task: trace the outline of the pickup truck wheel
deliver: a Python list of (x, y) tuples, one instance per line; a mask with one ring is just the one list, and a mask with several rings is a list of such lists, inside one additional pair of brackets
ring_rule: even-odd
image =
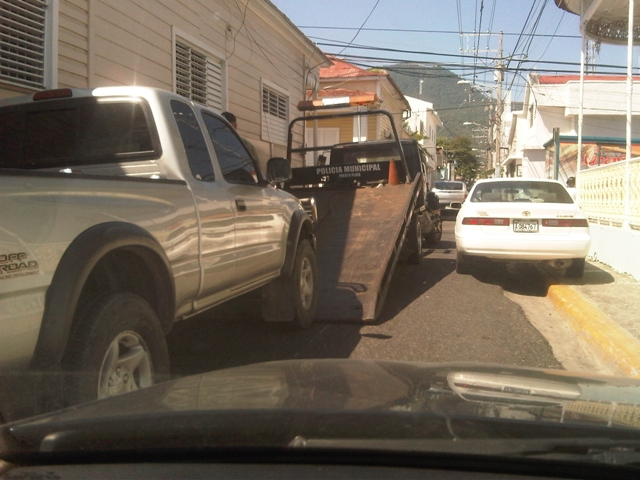
[(299, 327), (308, 328), (314, 320), (318, 297), (318, 275), (317, 262), (315, 252), (308, 240), (304, 239), (299, 243), (296, 255), (293, 271), (293, 284), (296, 316), (294, 321)]
[(408, 228), (407, 235), (408, 249), (409, 253), (407, 259), (407, 263), (410, 264), (417, 265), (421, 263), (422, 257), (422, 232), (420, 222), (415, 214), (412, 218)]
[(169, 371), (169, 358), (165, 337), (156, 314), (145, 300), (133, 294), (127, 293), (110, 293), (99, 297), (83, 315), (79, 320), (78, 327), (69, 340), (63, 363), (65, 374), (64, 399), (67, 406), (108, 397), (144, 388), (168, 377)]

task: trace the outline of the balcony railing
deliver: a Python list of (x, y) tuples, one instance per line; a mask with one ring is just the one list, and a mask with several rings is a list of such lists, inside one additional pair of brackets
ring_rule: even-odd
[(622, 161), (616, 163), (588, 169), (581, 172), (579, 180), (579, 202), (582, 209), (593, 222), (615, 226), (621, 226), (627, 223), (631, 228), (640, 229), (640, 157), (629, 161), (629, 181), (628, 208), (626, 208), (625, 199), (627, 167), (626, 162)]

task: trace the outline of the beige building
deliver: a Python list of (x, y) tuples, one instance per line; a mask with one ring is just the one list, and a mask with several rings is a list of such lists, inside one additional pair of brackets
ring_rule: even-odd
[[(320, 79), (317, 91), (309, 91), (308, 95), (341, 108), (322, 110), (321, 114), (361, 110), (386, 110), (392, 115), (396, 129), (400, 138), (409, 138), (408, 132), (404, 130), (403, 125), (410, 111), (410, 105), (396, 84), (384, 70), (367, 70), (334, 57), (330, 57), (334, 65), (320, 69)], [(387, 117), (378, 115), (343, 118), (317, 121), (317, 132), (313, 132), (312, 122), (307, 122), (306, 141), (307, 146), (314, 146), (314, 134), (319, 146), (361, 141), (392, 138), (393, 132), (390, 122)], [(314, 162), (313, 157), (308, 155), (306, 163), (311, 166)], [(355, 106), (348, 107), (349, 102)]]
[[(220, 111), (230, 110), (238, 117), (238, 131), (256, 146), (262, 163), (272, 156), (285, 156), (288, 120), (297, 114), (296, 105), (305, 98), (305, 91), (316, 83), (319, 67), (331, 64), (326, 56), (268, 0), (237, 1), (232, 0), (54, 0), (7, 0), (0, 9), (0, 22), (3, 26), (0, 38), (0, 99), (45, 89), (68, 87), (97, 87), (113, 85), (144, 85), (170, 90)], [(295, 139), (302, 142), (301, 127)]]

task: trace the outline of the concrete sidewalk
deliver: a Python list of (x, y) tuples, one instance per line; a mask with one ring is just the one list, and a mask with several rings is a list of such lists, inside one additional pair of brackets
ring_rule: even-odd
[(547, 296), (559, 310), (565, 314), (570, 325), (598, 356), (601, 361), (621, 375), (640, 378), (640, 283), (631, 277), (621, 274), (598, 262), (587, 262), (584, 277), (580, 279), (565, 278), (545, 268), (545, 272), (549, 283)]

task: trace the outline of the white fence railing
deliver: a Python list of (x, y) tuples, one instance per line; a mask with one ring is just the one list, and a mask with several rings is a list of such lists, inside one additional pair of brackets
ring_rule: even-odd
[(640, 157), (629, 161), (629, 178), (628, 209), (625, 204), (627, 181), (627, 166), (625, 160), (616, 163), (588, 169), (581, 172), (578, 183), (579, 193), (579, 202), (582, 209), (593, 221), (616, 226), (620, 226), (626, 222), (634, 229), (640, 229)]

